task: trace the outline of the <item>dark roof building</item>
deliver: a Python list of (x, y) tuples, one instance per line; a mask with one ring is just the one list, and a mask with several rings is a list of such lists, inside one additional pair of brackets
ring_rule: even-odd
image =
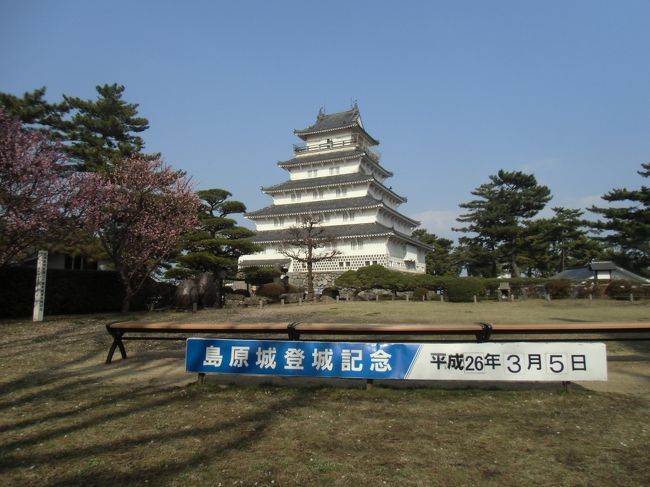
[(606, 282), (614, 280), (622, 280), (635, 282), (643, 284), (650, 284), (650, 279), (645, 278), (623, 268), (610, 261), (602, 261), (600, 262), (592, 262), (582, 267), (567, 269), (553, 276), (554, 279), (567, 279), (577, 281), (581, 281), (594, 280), (602, 282)]
[[(431, 248), (410, 235), (420, 223), (401, 213), (397, 208), (407, 200), (384, 183), (393, 174), (381, 165), (381, 156), (374, 148), (379, 142), (365, 131), (356, 103), (350, 110), (331, 114), (320, 111), (313, 125), (293, 132), (305, 142), (294, 146), (294, 158), (278, 162), (278, 166), (288, 172), (289, 178), (283, 182), (262, 187), (262, 191), (273, 198), (272, 205), (247, 213), (246, 217), (254, 221), (258, 232), (254, 240), (264, 246), (264, 252), (240, 257), (240, 266), (266, 265), (270, 262), (287, 260), (277, 249), (287, 240), (287, 233), (290, 228), (300, 226), (306, 216), (317, 219), (324, 232), (334, 241), (340, 255), (333, 259), (315, 264), (314, 272), (344, 271), (372, 264), (379, 264), (398, 270), (423, 273), (425, 269), (425, 254)], [(291, 262), (289, 272), (300, 272), (299, 266)]]

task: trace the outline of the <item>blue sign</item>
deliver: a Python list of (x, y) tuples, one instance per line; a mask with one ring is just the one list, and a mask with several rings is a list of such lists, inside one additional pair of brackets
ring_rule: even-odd
[(413, 361), (419, 345), (336, 342), (262, 340), (243, 340), (191, 338), (187, 340), (186, 361), (187, 372), (303, 376), (312, 376), (338, 378), (356, 378), (403, 379)]
[(238, 374), (299, 376), (339, 378), (495, 381), (552, 381), (607, 380), (606, 347), (601, 343), (520, 342), (514, 343), (377, 343), (217, 339), (189, 338), (187, 342), (186, 367), (187, 372)]

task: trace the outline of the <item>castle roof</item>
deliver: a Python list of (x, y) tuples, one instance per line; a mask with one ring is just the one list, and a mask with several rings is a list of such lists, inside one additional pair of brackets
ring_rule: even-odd
[(329, 114), (325, 114), (322, 108), (317, 117), (316, 122), (307, 128), (293, 130), (298, 137), (304, 139), (309, 135), (336, 131), (356, 127), (366, 135), (373, 144), (379, 144), (379, 142), (367, 133), (363, 127), (358, 106), (355, 104), (350, 110), (346, 111)]
[(382, 166), (364, 151), (363, 152), (355, 148), (345, 151), (338, 151), (333, 153), (321, 154), (316, 154), (298, 157), (288, 160), (282, 161), (278, 161), (277, 165), (282, 168), (289, 168), (319, 164), (321, 164), (358, 159), (364, 157), (371, 161), (373, 166), (384, 174), (384, 176), (389, 177), (393, 176), (393, 173)]
[[(322, 227), (328, 237), (339, 239), (366, 237), (376, 237), (380, 236), (395, 237), (404, 240), (413, 245), (430, 251), (432, 247), (415, 238), (376, 222), (372, 223), (326, 226)], [(251, 240), (257, 243), (272, 243), (285, 241), (287, 237), (286, 229), (261, 231), (256, 234)]]
[(351, 173), (349, 174), (344, 174), (305, 179), (295, 180), (289, 180), (282, 183), (267, 187), (262, 187), (262, 191), (268, 194), (277, 193), (287, 191), (306, 190), (327, 187), (349, 185), (368, 182), (374, 184), (389, 193), (397, 199), (403, 202), (408, 200), (404, 197), (399, 195), (388, 188), (371, 175), (367, 175), (362, 173)]
[(245, 216), (250, 219), (255, 219), (280, 216), (290, 216), (308, 214), (313, 214), (338, 211), (343, 210), (355, 210), (375, 208), (380, 208), (402, 219), (415, 226), (421, 223), (408, 217), (387, 206), (385, 203), (366, 194), (366, 196), (353, 198), (340, 198), (328, 200), (324, 200), (277, 205), (270, 205), (261, 209), (246, 213)]

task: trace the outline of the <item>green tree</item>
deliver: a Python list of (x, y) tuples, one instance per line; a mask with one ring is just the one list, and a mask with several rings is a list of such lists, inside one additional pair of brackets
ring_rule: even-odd
[(64, 141), (66, 152), (78, 170), (87, 171), (110, 170), (121, 161), (141, 153), (144, 147), (144, 141), (138, 134), (149, 128), (148, 119), (138, 116), (138, 104), (129, 103), (122, 99), (125, 87), (117, 84), (95, 86), (98, 95), (96, 100), (86, 100), (64, 94), (62, 103), (49, 103), (44, 98), (46, 91), (44, 87), (25, 93), (22, 97), (0, 92), (0, 103), (9, 113), (23, 122), (43, 132), (47, 132), (52, 139)]
[[(597, 238), (612, 248), (614, 262), (632, 270), (650, 277), (650, 187), (642, 185), (639, 190), (629, 190), (625, 188), (613, 189), (601, 197), (606, 201), (617, 204), (617, 206), (602, 207), (593, 206), (588, 210), (601, 216), (603, 218), (591, 223), (592, 228), (600, 234)], [(650, 177), (650, 163), (644, 163), (638, 174), (645, 178)]]
[(526, 238), (526, 262), (529, 267), (529, 274), (551, 275), (577, 265), (583, 265), (590, 261), (603, 257), (604, 250), (599, 243), (587, 235), (587, 222), (582, 218), (584, 211), (560, 207), (553, 207), (554, 217), (529, 221), (527, 225)]
[(80, 98), (64, 95), (64, 105), (70, 115), (63, 123), (61, 127), (66, 136), (68, 153), (77, 163), (78, 170), (93, 171), (110, 169), (123, 160), (141, 152), (144, 147), (144, 140), (137, 134), (149, 128), (148, 119), (138, 116), (138, 104), (128, 103), (121, 98), (126, 87), (117, 84), (105, 85), (96, 86), (98, 96), (97, 100), (84, 100)]
[(484, 268), (487, 260), (489, 264), (489, 276), (494, 277), (498, 274), (499, 266), (502, 261), (506, 263), (513, 277), (519, 277), (519, 258), (524, 246), (525, 221), (536, 215), (552, 197), (549, 187), (538, 185), (535, 176), (516, 171), (508, 171), (500, 170), (497, 174), (490, 176), (490, 182), (480, 186), (471, 193), (479, 198), (458, 206), (469, 211), (456, 220), (469, 225), (454, 230), (475, 235), (471, 237), (461, 237), (460, 242), (464, 248), (465, 259), (475, 259)]
[(458, 257), (453, 249), (453, 240), (438, 237), (434, 234), (429, 233), (424, 229), (418, 229), (413, 232), (412, 236), (433, 247), (433, 250), (427, 252), (425, 259), (426, 265), (426, 273), (437, 276), (444, 275), (459, 275), (460, 269), (457, 261)]
[(67, 110), (63, 103), (50, 103), (45, 99), (46, 89), (44, 86), (31, 92), (25, 92), (21, 98), (8, 93), (0, 92), (0, 106), (4, 108), (5, 112), (22, 122), (24, 126), (34, 129), (36, 129), (54, 140), (64, 140), (64, 134), (60, 131), (62, 123), (62, 119)]
[(237, 270), (237, 264), (239, 256), (256, 252), (262, 249), (249, 239), (255, 234), (251, 230), (237, 225), (237, 221), (229, 216), (247, 211), (245, 205), (241, 202), (229, 199), (233, 194), (223, 189), (216, 189), (201, 190), (196, 193), (201, 201), (198, 218), (198, 225), (190, 232), (185, 234), (181, 242), (181, 249), (175, 260), (177, 265), (167, 271), (166, 276), (170, 278), (180, 278), (194, 277), (206, 272), (211, 272), (216, 275), (218, 271), (224, 269), (233, 276)]

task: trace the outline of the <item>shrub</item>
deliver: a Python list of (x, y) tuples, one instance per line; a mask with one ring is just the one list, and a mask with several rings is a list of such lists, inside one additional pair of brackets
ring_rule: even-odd
[[(234, 290), (226, 291), (226, 294), (235, 294), (240, 295), (246, 297), (250, 297), (250, 292), (245, 289), (238, 289)], [(231, 288), (227, 288), (225, 289), (229, 289)]]
[(481, 296), (485, 291), (485, 286), (481, 279), (469, 277), (465, 277), (463, 278), (451, 278), (445, 283), (446, 293), (450, 302), (472, 302), (475, 296)]
[(425, 301), (427, 298), (428, 289), (423, 287), (419, 287), (414, 289), (413, 294), (413, 300), (416, 301), (422, 301), (424, 297)]
[(261, 286), (257, 289), (256, 295), (259, 296), (266, 297), (273, 301), (278, 302), (280, 301), (280, 295), (289, 292), (293, 292), (285, 288), (284, 284), (278, 283), (268, 283)]
[(247, 282), (254, 285), (261, 285), (273, 282), (274, 278), (281, 276), (281, 272), (275, 268), (269, 267), (265, 267), (254, 266), (245, 268), (241, 271), (244, 275)]
[(544, 286), (547, 293), (554, 299), (563, 299), (568, 298), (571, 294), (572, 285), (571, 281), (564, 279), (557, 279), (555, 280), (549, 280)]
[(622, 300), (628, 300), (631, 293), (635, 299), (650, 298), (650, 286), (646, 286), (623, 280), (612, 280), (606, 288), (606, 293), (611, 299)]
[(334, 287), (328, 287), (324, 288), (321, 294), (321, 296), (327, 296), (335, 299), (337, 297), (340, 295), (338, 288)]

